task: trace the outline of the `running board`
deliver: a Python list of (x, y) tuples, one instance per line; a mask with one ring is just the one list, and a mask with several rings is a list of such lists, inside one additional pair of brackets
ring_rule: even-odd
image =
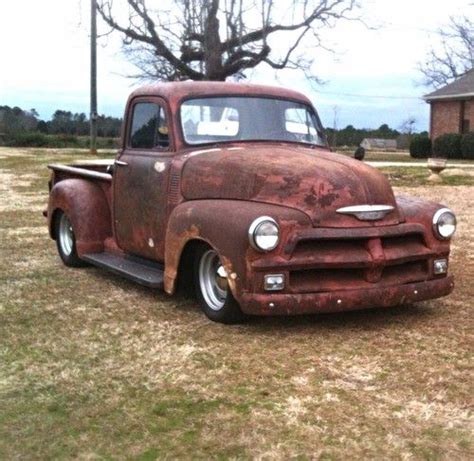
[(164, 275), (163, 266), (154, 262), (136, 257), (119, 255), (109, 252), (89, 254), (82, 255), (81, 259), (98, 267), (106, 269), (111, 272), (124, 277), (142, 285), (153, 288), (158, 288), (163, 289), (163, 281)]

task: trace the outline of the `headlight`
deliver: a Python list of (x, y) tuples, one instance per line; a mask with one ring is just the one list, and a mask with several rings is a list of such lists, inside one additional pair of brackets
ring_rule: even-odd
[(254, 220), (250, 226), (248, 231), (249, 241), (252, 247), (259, 251), (265, 251), (267, 252), (273, 250), (279, 244), (279, 229), (278, 225), (274, 219), (265, 215)]
[(448, 239), (452, 237), (455, 232), (456, 228), (456, 218), (453, 212), (447, 208), (442, 208), (435, 213), (433, 217), (433, 229), (436, 236), (441, 239)]

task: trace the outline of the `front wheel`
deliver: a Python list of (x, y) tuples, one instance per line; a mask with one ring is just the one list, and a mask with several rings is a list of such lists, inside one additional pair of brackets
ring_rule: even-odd
[(208, 318), (217, 322), (229, 324), (239, 323), (245, 318), (238, 304), (234, 298), (229, 288), (224, 268), (216, 251), (208, 246), (202, 246), (196, 253), (194, 268), (194, 273), (196, 293), (202, 309)]
[(78, 256), (76, 248), (76, 241), (72, 225), (69, 218), (63, 211), (59, 211), (55, 221), (55, 235), (58, 252), (64, 264), (69, 267), (81, 267), (86, 265)]

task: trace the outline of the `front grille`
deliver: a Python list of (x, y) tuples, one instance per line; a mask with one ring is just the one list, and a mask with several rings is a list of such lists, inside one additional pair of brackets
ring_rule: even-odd
[(426, 280), (429, 276), (430, 270), (429, 260), (432, 255), (431, 250), (426, 246), (423, 232), (410, 230), (409, 232), (394, 235), (389, 233), (361, 235), (346, 235), (342, 238), (337, 235), (333, 239), (328, 232), (323, 239), (306, 237), (296, 242), (289, 261), (289, 286), (291, 291), (300, 293), (309, 292), (370, 288), (376, 286), (390, 286)]
[(355, 229), (312, 229), (293, 236), (291, 246), (286, 247), (286, 257), (279, 259), (275, 265), (275, 260), (266, 259), (255, 262), (254, 268), (259, 271), (281, 271), (288, 275), (287, 292), (297, 293), (320, 292), (339, 290), (348, 290), (389, 286), (424, 281), (431, 277), (431, 263), (435, 255), (434, 251), (428, 247), (424, 235), (424, 227), (416, 224), (401, 224), (397, 226), (390, 226), (379, 228)]
[(292, 255), (293, 258), (304, 258), (316, 256), (321, 259), (331, 258), (337, 255), (343, 255), (348, 252), (353, 256), (357, 255), (363, 258), (367, 256), (367, 241), (364, 239), (353, 239), (349, 240), (304, 240), (297, 243)]
[(424, 236), (420, 233), (416, 234), (410, 234), (399, 236), (389, 236), (382, 238), (382, 243), (385, 251), (395, 250), (401, 247), (408, 248), (412, 248), (415, 252), (418, 248), (425, 247)]
[(292, 291), (300, 293), (319, 292), (323, 292), (337, 290), (352, 290), (357, 289), (372, 288), (380, 286), (390, 286), (421, 281), (427, 278), (429, 271), (428, 261), (415, 261), (382, 268), (378, 281), (372, 282), (367, 280), (367, 270), (359, 268), (316, 269), (290, 271), (289, 278), (289, 285)]

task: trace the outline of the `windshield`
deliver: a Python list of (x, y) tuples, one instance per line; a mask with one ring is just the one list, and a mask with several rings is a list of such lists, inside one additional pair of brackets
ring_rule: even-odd
[(322, 127), (316, 114), (310, 106), (295, 101), (258, 97), (206, 97), (208, 98), (191, 99), (184, 102), (181, 107), (181, 124), (186, 143), (194, 145), (218, 142), (224, 142), (254, 140), (289, 141), (327, 146)]

